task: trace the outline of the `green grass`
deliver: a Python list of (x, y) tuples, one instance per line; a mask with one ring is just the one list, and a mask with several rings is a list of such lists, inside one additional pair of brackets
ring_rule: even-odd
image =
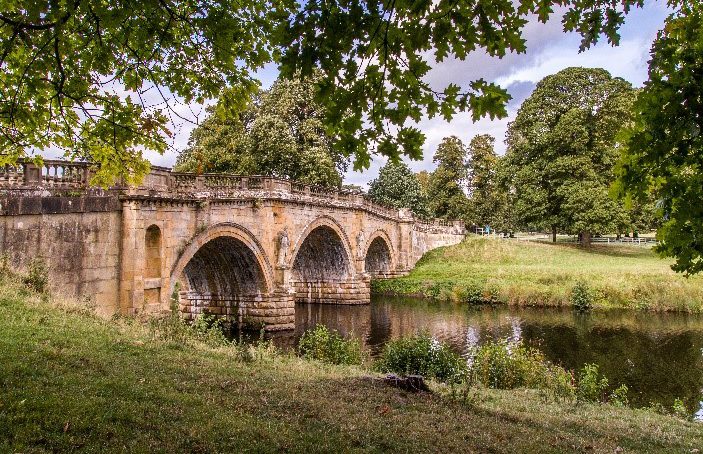
[(484, 302), (490, 301), (518, 305), (541, 306), (571, 306), (571, 292), (579, 281), (585, 281), (592, 293), (595, 307), (602, 308), (619, 307), (666, 311), (682, 311), (698, 313), (703, 311), (703, 277), (698, 276), (689, 278), (677, 274), (670, 269), (671, 262), (660, 258), (649, 248), (634, 246), (595, 245), (587, 249), (574, 245), (492, 239), (469, 236), (459, 245), (436, 249), (426, 254), (408, 276), (393, 279), (374, 281), (372, 285), (373, 292), (402, 295), (415, 295), (455, 301)]
[(176, 342), (133, 319), (103, 320), (71, 305), (60, 307), (0, 280), (0, 452), (62, 452), (78, 450), (89, 452), (380, 452), (562, 452), (567, 451), (612, 452), (619, 446), (627, 452), (686, 452), (703, 445), (702, 425), (646, 411), (617, 408), (608, 405), (544, 403), (535, 392), (526, 390), (506, 391), (475, 390), (460, 401), (451, 397), (449, 389), (434, 384), (436, 393), (410, 394), (381, 384), (370, 372), (355, 366), (330, 366), (258, 347), (243, 355), (241, 346), (212, 346), (193, 340)]

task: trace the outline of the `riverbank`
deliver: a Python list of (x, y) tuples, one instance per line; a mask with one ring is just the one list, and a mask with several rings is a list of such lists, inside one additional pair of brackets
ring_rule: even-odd
[(450, 398), (447, 390), (435, 384), (435, 393), (411, 394), (379, 383), (371, 372), (359, 367), (333, 366), (305, 360), (264, 347), (212, 346), (205, 340), (175, 337), (155, 324), (124, 318), (103, 320), (71, 301), (61, 306), (4, 281), (0, 284), (0, 452), (60, 452), (76, 450), (118, 452), (280, 452), (412, 451), (417, 452), (562, 452), (567, 451), (614, 452), (619, 446), (624, 452), (687, 451), (703, 446), (701, 425), (647, 411), (594, 404), (563, 404), (543, 401), (533, 390), (504, 391), (475, 390), (466, 403)]
[(588, 249), (575, 245), (493, 239), (469, 236), (463, 242), (455, 246), (441, 248), (428, 252), (418, 263), (408, 276), (386, 280), (377, 280), (372, 283), (372, 291), (380, 294), (418, 296), (461, 302), (481, 303), (491, 302), (525, 306), (572, 306), (572, 291), (578, 282), (586, 282), (594, 308), (633, 308), (657, 311), (681, 311), (693, 313), (703, 313), (703, 276), (687, 278), (670, 270), (671, 261), (659, 258), (649, 247), (622, 245), (594, 245)]

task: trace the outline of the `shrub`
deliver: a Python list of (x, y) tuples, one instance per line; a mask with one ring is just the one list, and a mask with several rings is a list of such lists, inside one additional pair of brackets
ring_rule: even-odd
[(546, 398), (551, 398), (556, 401), (573, 401), (576, 396), (576, 388), (574, 376), (572, 372), (561, 367), (557, 366), (549, 366), (544, 376), (544, 380), (540, 388), (541, 394)]
[(629, 404), (628, 394), (629, 388), (625, 384), (621, 384), (621, 385), (610, 393), (609, 400), (610, 403), (616, 406), (623, 407), (627, 407)]
[(317, 325), (314, 329), (306, 331), (301, 338), (298, 347), (299, 352), (303, 357), (333, 364), (361, 364), (362, 360), (361, 347), (359, 342), (353, 339), (345, 340), (337, 331), (329, 330), (325, 325)]
[(580, 279), (574, 286), (571, 291), (570, 300), (572, 304), (577, 310), (582, 311), (587, 311), (591, 309), (593, 305), (594, 295), (590, 288), (586, 282)]
[(206, 314), (199, 314), (190, 326), (191, 329), (197, 339), (211, 346), (217, 346), (229, 344), (230, 342), (227, 338), (224, 333), (225, 328), (223, 324), (223, 320), (212, 315)]
[(683, 419), (690, 420), (692, 417), (685, 405), (682, 399), (676, 398), (674, 401), (672, 408), (672, 414), (677, 417)]
[(481, 304), (485, 303), (489, 301), (484, 293), (483, 286), (478, 283), (469, 283), (464, 288), (464, 301), (470, 304)]
[(391, 341), (387, 343), (377, 363), (378, 369), (383, 372), (390, 372), (407, 375), (420, 375), (446, 382), (454, 382), (459, 380), (467, 373), (467, 366), (466, 361), (446, 344), (437, 341), (426, 333), (421, 333), (414, 336)]
[[(530, 387), (537, 388), (543, 386), (549, 370), (549, 365), (544, 356), (539, 350), (527, 347), (520, 342), (511, 342), (505, 340), (496, 342), (490, 342), (482, 345), (471, 352), (470, 381), (478, 382), (490, 388), (501, 389), (511, 389), (521, 387)], [(560, 379), (564, 377), (554, 377)]]
[(231, 345), (234, 343), (226, 338), (223, 331), (222, 320), (218, 319), (211, 315), (203, 314), (198, 315), (194, 322), (189, 324), (185, 321), (177, 314), (173, 313), (161, 318), (153, 318), (149, 320), (149, 326), (153, 336), (159, 339), (181, 345), (191, 342), (201, 342), (214, 347)]
[(600, 374), (598, 365), (594, 364), (586, 364), (579, 373), (577, 388), (577, 397), (579, 401), (597, 402), (601, 402), (605, 400), (604, 398), (609, 384), (607, 378)]
[(23, 283), (28, 287), (38, 293), (45, 293), (48, 289), (48, 269), (44, 261), (40, 258), (35, 258), (29, 263), (28, 272), (23, 278)]

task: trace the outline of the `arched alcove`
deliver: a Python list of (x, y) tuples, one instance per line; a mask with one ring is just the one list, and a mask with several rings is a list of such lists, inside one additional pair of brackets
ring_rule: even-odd
[(144, 278), (161, 278), (161, 231), (159, 227), (155, 225), (152, 225), (146, 229), (145, 238), (145, 267)]
[(162, 254), (161, 246), (162, 240), (161, 229), (156, 225), (151, 225), (145, 230), (144, 249), (144, 270), (143, 274), (144, 282), (144, 308), (148, 311), (157, 311), (160, 309), (162, 294), (161, 290), (162, 262), (161, 258)]

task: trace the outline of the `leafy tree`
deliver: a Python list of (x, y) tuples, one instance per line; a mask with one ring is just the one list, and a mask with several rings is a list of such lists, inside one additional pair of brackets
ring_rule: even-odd
[[(93, 161), (97, 171), (94, 182), (107, 184), (120, 177), (135, 181), (148, 170), (140, 149), (165, 151), (171, 133), (166, 129), (170, 118), (181, 118), (179, 110), (164, 104), (174, 95), (187, 104), (216, 98), (227, 85), (233, 88), (222, 104), (225, 109), (241, 110), (242, 104), (258, 87), (252, 73), (268, 62), (276, 62), (286, 78), (311, 76), (316, 70), (322, 71), (316, 98), (324, 105), (324, 125), (346, 156), (356, 156), (355, 168), (368, 167), (371, 151), (396, 158), (400, 153), (419, 159), (425, 136), (413, 125), (424, 116), (451, 118), (458, 112), (471, 112), (472, 118), (505, 116), (509, 96), (504, 89), (482, 80), (433, 88), (426, 79), (431, 63), (451, 58), (466, 59), (470, 53), (482, 50), (493, 56), (503, 56), (507, 51), (524, 52), (527, 45), (521, 33), (532, 15), (545, 22), (562, 0), (503, 2), (458, 2), (451, 0), (411, 2), (345, 1), (295, 2), (288, 0), (252, 0), (207, 2), (167, 0), (145, 0), (138, 2), (90, 0), (5, 0), (0, 3), (0, 135), (0, 166), (48, 148), (64, 149), (69, 158)], [(584, 49), (604, 35), (615, 45), (624, 14), (644, 1), (606, 2), (598, 0), (570, 0), (563, 16), (564, 29), (581, 33)]]
[(498, 159), (496, 166), (494, 195), (496, 207), (495, 211), (492, 216), (492, 224), (495, 231), (508, 233), (513, 232), (517, 229), (517, 222), (515, 214), (514, 205), (515, 201), (512, 170), (508, 164), (506, 159), (503, 157)]
[(609, 196), (609, 188), (615, 179), (614, 166), (619, 156), (617, 134), (631, 116), (630, 110), (634, 92), (629, 83), (620, 78), (614, 78), (604, 69), (568, 68), (539, 82), (533, 94), (521, 105), (515, 120), (509, 125), (507, 137), (508, 150), (505, 158), (513, 176), (515, 214), (518, 224), (551, 230), (555, 242), (557, 231), (582, 234), (584, 244), (589, 245), (591, 234), (616, 230), (622, 207)]
[(502, 198), (497, 195), (496, 168), (499, 161), (494, 149), (495, 140), (491, 135), (483, 134), (474, 137), (469, 144), (468, 175), (468, 187), (471, 195), (470, 202), (470, 217), (474, 223), (480, 226), (490, 225), (495, 228), (495, 218), (499, 211), (497, 204)]
[(230, 112), (212, 109), (208, 118), (192, 132), (188, 148), (179, 155), (176, 168), (180, 171), (203, 172), (220, 172), (269, 175), (322, 186), (341, 186), (342, 174), (347, 170), (348, 160), (336, 151), (322, 124), (322, 109), (314, 100), (314, 83), (310, 80), (278, 80), (269, 90), (259, 93), (247, 108), (235, 115)]
[(424, 194), (427, 194), (429, 187), (431, 175), (427, 170), (423, 170), (415, 174)]
[(465, 191), (468, 176), (466, 165), (467, 150), (463, 143), (455, 135), (443, 139), (436, 151), (433, 160), (438, 166), (431, 174), (427, 192), (430, 210), (434, 216), (447, 219), (465, 219), (468, 209), (468, 201)]
[(656, 234), (661, 241), (656, 250), (663, 255), (677, 258), (673, 270), (690, 274), (703, 272), (703, 142), (703, 59), (703, 6), (698, 2), (689, 2), (669, 17), (652, 46), (649, 67), (649, 78), (634, 104), (635, 120), (621, 165), (625, 188), (645, 199), (652, 190), (666, 219)]
[(86, 0), (57, 1), (39, 0), (1, 1), (0, 14), (0, 148), (0, 167), (34, 151), (55, 147), (65, 150), (69, 158), (86, 159), (96, 164), (95, 183), (110, 184), (118, 176), (134, 182), (149, 169), (139, 150), (143, 148), (163, 152), (167, 147), (169, 116), (179, 115), (176, 110), (161, 107), (157, 101), (143, 99), (153, 93), (159, 98), (178, 96), (185, 102), (202, 102), (217, 95), (226, 84), (234, 86), (244, 95), (257, 87), (251, 72), (272, 59), (271, 43), (261, 37), (270, 35), (278, 21), (291, 11), (285, 1), (273, 0), (269, 2), (247, 1), (235, 5), (228, 1), (207, 3), (170, 0), (146, 0), (138, 2)]
[(398, 162), (388, 161), (380, 170), (378, 178), (370, 182), (368, 195), (371, 199), (378, 203), (396, 208), (409, 208), (418, 216), (422, 218), (427, 218), (429, 214), (427, 206), (427, 202), (416, 176), (404, 162), (400, 161)]

